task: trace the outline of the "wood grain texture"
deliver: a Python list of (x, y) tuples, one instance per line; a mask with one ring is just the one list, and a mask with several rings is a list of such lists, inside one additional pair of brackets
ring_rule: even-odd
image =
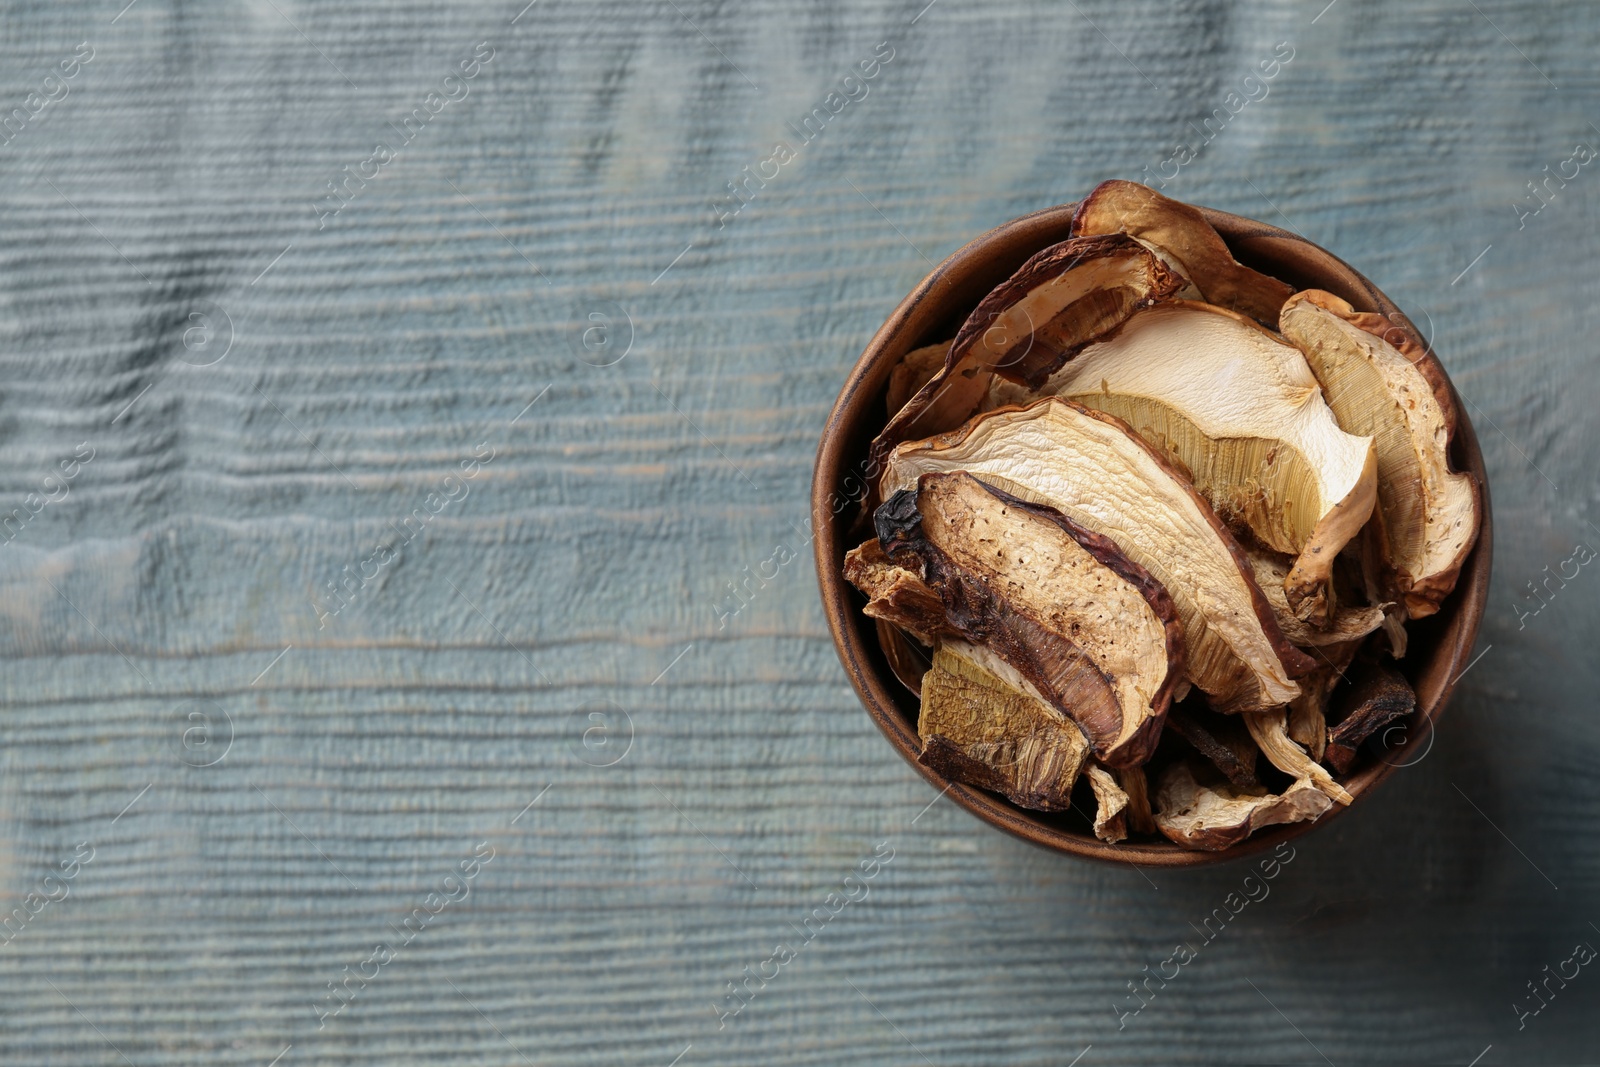
[[(1520, 227), (1514, 204), (1600, 130), (1592, 12), (1536, 3), (1181, 3), (577, 3), (344, 3), (72, 2), (0, 4), (0, 117), (23, 109), (0, 153), (0, 515), (55, 495), (0, 546), (0, 903), (26, 920), (0, 951), (0, 1057), (6, 1064), (671, 1064), (1069, 1064), (1249, 1062), (1457, 1062), (1571, 1063), (1595, 1058), (1594, 976), (1584, 973), (1520, 1030), (1512, 1002), (1595, 931), (1598, 581), (1587, 567), (1540, 606), (1527, 590), (1597, 532), (1595, 330), (1600, 181), (1587, 165)], [(1166, 187), (1168, 194), (1291, 227), (1358, 266), (1430, 331), (1480, 430), (1496, 497), (1497, 577), (1482, 647), (1433, 749), (1362, 808), (1301, 843), (1266, 900), (1249, 906), (1123, 1029), (1115, 1007), (1251, 870), (1153, 874), (1050, 857), (978, 824), (936, 798), (883, 742), (851, 695), (826, 634), (802, 531), (816, 436), (845, 372), (892, 305), (939, 259), (988, 226), (1163, 162), (1282, 40), (1295, 57)], [(882, 41), (895, 57), (720, 228), (712, 206)], [(895, 858), (720, 1030), (726, 985), (760, 966), (882, 841)], [(494, 858), (323, 1027), (314, 1009), (483, 842)], [(320, 229), (316, 201), (382, 141), (395, 153)], [(383, 545), (395, 556), (319, 626), (318, 592)], [(781, 544), (795, 552), (735, 615), (718, 608)], [(31, 898), (81, 841), (93, 847), (60, 900)], [(481, 443), (494, 454), (434, 515), (428, 502)], [(590, 312), (613, 315), (611, 347), (588, 353), (577, 340)], [(442, 81), (483, 42), (494, 51), (462, 93)], [(84, 40), (95, 53), (61, 89), (43, 81)], [(403, 123), (433, 92), (455, 94), (404, 144)], [(69, 484), (47, 481), (82, 442), (94, 451)]]

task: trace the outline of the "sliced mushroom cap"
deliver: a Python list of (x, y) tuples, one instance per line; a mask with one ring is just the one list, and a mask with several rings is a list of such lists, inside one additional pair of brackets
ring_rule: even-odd
[(1171, 765), (1163, 774), (1157, 791), (1155, 821), (1161, 832), (1177, 844), (1197, 850), (1219, 851), (1242, 841), (1257, 829), (1269, 825), (1313, 820), (1331, 807), (1330, 798), (1308, 779), (1297, 780), (1281, 795), (1240, 791), (1221, 781), (1205, 780), (1189, 762), (1183, 761)]
[(1327, 763), (1340, 773), (1348, 771), (1355, 759), (1361, 744), (1381, 727), (1394, 720), (1410, 714), (1416, 707), (1415, 691), (1402, 674), (1381, 665), (1376, 665), (1356, 682), (1342, 702), (1342, 718), (1329, 731), (1329, 739), (1325, 755)]
[(884, 472), (884, 493), (915, 487), (922, 473), (964, 470), (1018, 498), (1052, 508), (1087, 529), (1111, 539), (1127, 557), (1153, 575), (1172, 597), (1184, 630), (1188, 678), (1222, 711), (1233, 712), (1283, 705), (1300, 692), (1291, 676), (1312, 670), (1316, 664), (1286, 641), (1237, 543), (1189, 483), (1115, 417), (1057, 398), (1048, 398), (1023, 409), (1000, 409), (973, 420), (956, 432), (899, 446), (891, 456)]
[(913, 350), (905, 355), (897, 366), (891, 371), (886, 393), (886, 404), (888, 416), (893, 416), (929, 381), (943, 368), (951, 346), (952, 341), (945, 341)]
[[(1411, 618), (1432, 614), (1455, 585), (1460, 570), (1477, 537), (1479, 524), (1478, 486), (1471, 474), (1450, 471), (1449, 450), (1455, 417), (1449, 390), (1435, 361), (1410, 346), (1412, 359), (1384, 339), (1371, 313), (1358, 313), (1344, 300), (1316, 289), (1296, 294), (1283, 308), (1280, 327), (1284, 336), (1301, 348), (1328, 395), (1330, 405), (1345, 431), (1375, 438), (1378, 506), (1393, 583)], [(1398, 340), (1395, 328), (1383, 322)]]
[(1126, 812), (1131, 798), (1120, 786), (1115, 776), (1104, 767), (1090, 762), (1085, 773), (1096, 801), (1096, 812), (1093, 822), (1093, 831), (1098, 838), (1109, 843), (1119, 842), (1127, 838), (1127, 823)]
[(1039, 382), (1085, 345), (1117, 328), (1135, 311), (1173, 293), (1183, 282), (1146, 249), (1124, 235), (1067, 240), (1039, 252), (978, 304), (952, 342), (943, 366), (892, 418), (870, 447), (868, 469), (878, 471), (891, 449), (902, 441), (954, 429), (979, 410), (995, 372), (1011, 377), (1030, 376)]
[(1048, 811), (1069, 810), (1073, 785), (1089, 753), (1089, 745), (1079, 728), (1033, 693), (1010, 684), (994, 672), (995, 660), (976, 647), (954, 640), (942, 643), (922, 683), (922, 701), (918, 727), (924, 746), (920, 761), (941, 775), (1001, 794), (1020, 807)]
[(1238, 264), (1221, 237), (1198, 209), (1171, 199), (1143, 185), (1123, 180), (1109, 180), (1096, 187), (1077, 209), (1073, 224), (1074, 235), (1126, 233), (1152, 249), (1166, 264), (1180, 273), (1202, 299), (1248, 316), (1269, 326), (1276, 326), (1281, 307), (1294, 291), (1286, 283)]
[(1237, 529), (1247, 528), (1266, 546), (1298, 557), (1284, 589), (1297, 617), (1319, 626), (1327, 622), (1333, 607), (1328, 589), (1336, 556), (1369, 519), (1376, 499), (1376, 471), (1372, 440), (1342, 431), (1302, 353), (1240, 314), (1207, 304), (1176, 300), (1135, 314), (1116, 335), (1087, 347), (1034, 391), (999, 380), (991, 386), (990, 404), (1027, 403), (1040, 393), (1065, 397), (1117, 416), (1184, 470), (1224, 521)]
[(876, 518), (879, 539), (891, 561), (918, 571), (944, 604), (944, 629), (986, 647), (1019, 671), (1052, 705), (1083, 728), (1100, 760), (1115, 768), (1143, 763), (1154, 749), (1172, 693), (1182, 678), (1182, 634), (1174, 605), (1161, 585), (1111, 542), (1046, 507), (1030, 504), (983, 484), (964, 472), (923, 474), (915, 490), (902, 490), (879, 507)]

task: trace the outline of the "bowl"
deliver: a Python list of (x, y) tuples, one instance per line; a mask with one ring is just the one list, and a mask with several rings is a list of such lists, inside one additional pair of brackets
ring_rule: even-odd
[[(815, 557), (823, 603), (839, 658), (862, 704), (892, 747), (937, 789), (983, 821), (1041, 847), (1075, 856), (1149, 866), (1188, 867), (1214, 864), (1258, 852), (1322, 827), (1344, 809), (1337, 805), (1315, 821), (1268, 827), (1234, 846), (1217, 852), (1193, 851), (1165, 841), (1107, 844), (1088, 832), (1086, 819), (1020, 809), (1001, 797), (946, 778), (918, 762), (917, 699), (896, 678), (879, 643), (874, 622), (861, 612), (866, 600), (843, 578), (843, 554), (871, 533), (858, 521), (866, 485), (868, 445), (889, 419), (884, 397), (890, 372), (909, 350), (951, 337), (976, 304), (1034, 253), (1069, 236), (1076, 203), (1041, 210), (993, 229), (954, 252), (921, 281), (878, 330), (846, 379), (823, 430), (815, 466), (811, 502)], [(1476, 545), (1461, 570), (1457, 586), (1436, 615), (1407, 623), (1409, 649), (1397, 666), (1416, 689), (1417, 709), (1407, 721), (1403, 746), (1381, 758), (1366, 748), (1342, 783), (1359, 804), (1397, 769), (1419, 760), (1432, 744), (1431, 733), (1471, 655), (1489, 593), (1492, 529), (1486, 472), (1476, 435), (1452, 383), (1458, 418), (1451, 457), (1455, 469), (1472, 473), (1482, 490), (1481, 526)], [(1326, 250), (1289, 231), (1232, 214), (1200, 208), (1240, 262), (1299, 288), (1321, 288), (1346, 300), (1358, 310), (1381, 313), (1436, 358), (1413, 323), (1368, 279)]]

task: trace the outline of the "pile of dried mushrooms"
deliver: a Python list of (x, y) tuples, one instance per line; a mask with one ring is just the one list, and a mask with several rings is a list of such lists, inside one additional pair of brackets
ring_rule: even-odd
[(1320, 290), (1300, 291), (1238, 263), (1201, 213), (1138, 184), (1110, 180), (1079, 205), (1070, 239), (1039, 252), (976, 306), (952, 340), (908, 353), (888, 383), (889, 423), (872, 445), (871, 466), (882, 473), (868, 502), (874, 537), (847, 554), (844, 574), (863, 594), (894, 672), (919, 696), (923, 764), (1039, 812), (1072, 811), (1075, 785), (1100, 839), (1158, 833), (1189, 849), (1223, 850), (1265, 825), (1311, 820), (1352, 798), (1339, 781), (1373, 733), (1416, 707), (1409, 683), (1387, 662), (1405, 655), (1406, 621), (1434, 613), (1451, 590), (1479, 531), (1478, 484), (1448, 459), (1456, 413), (1441, 371), (1394, 323)]

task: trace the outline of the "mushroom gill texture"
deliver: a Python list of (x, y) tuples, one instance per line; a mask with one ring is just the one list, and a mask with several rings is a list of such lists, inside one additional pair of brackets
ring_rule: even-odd
[(1479, 526), (1479, 487), (1471, 474), (1451, 471), (1449, 453), (1456, 418), (1449, 388), (1435, 360), (1408, 344), (1409, 356), (1386, 340), (1378, 324), (1383, 323), (1398, 341), (1401, 332), (1372, 314), (1356, 312), (1346, 301), (1317, 289), (1296, 294), (1283, 308), (1280, 324), (1282, 335), (1301, 348), (1327, 394), (1335, 416), (1347, 432), (1373, 437), (1376, 453), (1378, 514), (1385, 574), (1384, 589), (1392, 588), (1412, 619), (1433, 614), (1454, 586), (1461, 568), (1476, 539)]
[(878, 539), (891, 561), (919, 573), (944, 605), (943, 631), (984, 646), (1019, 671), (1048, 702), (1083, 728), (1099, 760), (1115, 768), (1143, 763), (1153, 752), (1172, 693), (1182, 678), (1182, 634), (1174, 604), (1157, 581), (1110, 542), (1046, 507), (1029, 504), (961, 473), (922, 475), (915, 490), (899, 491), (877, 510)]
[(1187, 761), (1177, 761), (1165, 770), (1158, 786), (1154, 819), (1161, 832), (1174, 842), (1188, 848), (1210, 851), (1220, 851), (1240, 842), (1262, 826), (1313, 820), (1331, 807), (1332, 800), (1310, 780), (1298, 779), (1282, 794), (1242, 790), (1215, 779)]
[(921, 683), (922, 701), (917, 729), (924, 745), (920, 761), (938, 773), (1002, 795), (1020, 807), (1046, 811), (1070, 810), (1072, 788), (1089, 754), (1089, 743), (1079, 728), (1027, 686), (1000, 676), (1009, 673), (982, 649), (958, 640), (943, 641)]
[(1073, 234), (1084, 236), (1117, 233), (1128, 234), (1152, 250), (1164, 263), (1183, 276), (1188, 288), (1179, 296), (1193, 296), (1240, 313), (1272, 328), (1277, 325), (1280, 309), (1294, 291), (1288, 284), (1237, 263), (1220, 235), (1197, 208), (1166, 197), (1142, 184), (1121, 180), (1109, 180), (1100, 184), (1079, 205), (1073, 221)]
[(1184, 631), (1187, 676), (1220, 711), (1233, 712), (1280, 706), (1300, 693), (1292, 677), (1314, 669), (1315, 662), (1287, 642), (1237, 543), (1190, 484), (1119, 419), (1058, 398), (1046, 398), (1024, 409), (1002, 409), (980, 416), (953, 433), (901, 445), (891, 456), (884, 471), (884, 493), (914, 488), (924, 473), (963, 471), (1026, 502), (1043, 505), (1113, 542), (1132, 561), (1150, 573), (1171, 595)]
[(1369, 519), (1376, 499), (1376, 469), (1372, 440), (1342, 431), (1302, 353), (1240, 314), (1204, 303), (1173, 301), (1136, 313), (1115, 335), (1088, 346), (1035, 390), (998, 379), (990, 388), (989, 407), (1029, 402), (1041, 394), (1060, 396), (1119, 417), (1184, 471), (1225, 522), (1277, 551), (1297, 556), (1283, 588), (1296, 617), (1322, 627), (1331, 619), (1335, 602), (1330, 589), (1335, 558)]

